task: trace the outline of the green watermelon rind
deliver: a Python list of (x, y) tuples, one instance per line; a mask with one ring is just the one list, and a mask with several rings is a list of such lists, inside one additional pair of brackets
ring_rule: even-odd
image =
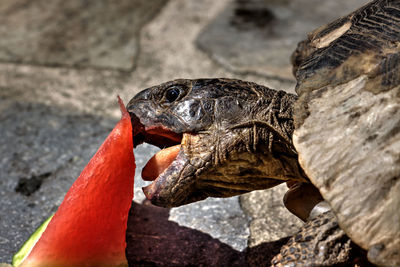
[(46, 229), (48, 225), (52, 218), (53, 218), (54, 214), (53, 214), (43, 222), (27, 240), (22, 246), (18, 252), (14, 254), (12, 261), (12, 265), (15, 267), (19, 267), (20, 265), (29, 254)]

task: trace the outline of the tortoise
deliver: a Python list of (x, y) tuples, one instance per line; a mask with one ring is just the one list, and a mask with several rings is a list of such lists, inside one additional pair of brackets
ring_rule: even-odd
[(297, 83), (296, 88), (297, 95), (275, 90), (250, 82), (232, 79), (179, 79), (145, 89), (132, 98), (127, 106), (133, 125), (134, 145), (146, 142), (163, 148), (179, 145), (179, 152), (173, 156), (167, 168), (149, 179), (154, 181), (142, 190), (154, 205), (166, 207), (178, 206), (211, 197), (228, 197), (260, 189), (266, 189), (287, 181), (289, 189), (284, 198), (285, 205), (295, 214), (307, 222), (297, 235), (292, 237), (271, 263), (277, 266), (348, 264), (358, 259), (352, 253), (366, 252), (369, 262), (382, 266), (400, 266), (400, 0), (375, 0), (346, 16), (338, 19), (310, 33), (305, 41), (300, 42), (291, 59)]

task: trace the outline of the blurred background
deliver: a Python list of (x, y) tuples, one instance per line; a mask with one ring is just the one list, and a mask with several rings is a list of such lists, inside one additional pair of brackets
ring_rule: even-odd
[[(229, 77), (253, 81), (273, 88), (294, 92), (295, 80), (291, 73), (290, 56), (299, 41), (306, 38), (308, 32), (365, 4), (367, 0), (154, 0), (51, 0), (1, 0), (0, 6), (0, 262), (10, 263), (12, 256), (42, 221), (57, 209), (69, 187), (119, 119), (119, 110), (116, 98), (119, 94), (126, 103), (139, 91), (150, 86), (178, 78)], [(211, 199), (172, 209), (155, 208), (145, 200), (140, 188), (145, 184), (140, 177), (141, 168), (157, 149), (148, 145), (142, 145), (135, 151), (137, 166), (134, 204), (130, 216), (127, 237), (127, 257), (131, 266), (182, 266), (186, 265), (227, 266), (258, 266), (270, 261), (290, 235), (296, 232), (302, 223), (286, 211), (282, 204), (285, 186), (226, 199)]]

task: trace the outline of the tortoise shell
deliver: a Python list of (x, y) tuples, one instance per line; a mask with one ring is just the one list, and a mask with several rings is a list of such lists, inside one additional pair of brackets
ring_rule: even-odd
[(292, 57), (297, 80), (296, 90), (299, 96), (295, 109), (295, 130), (293, 140), (299, 155), (299, 161), (310, 179), (329, 203), (336, 214), (340, 225), (355, 243), (368, 251), (368, 258), (374, 264), (388, 266), (400, 266), (400, 28), (400, 0), (378, 0), (373, 1), (352, 13), (312, 32), (305, 41), (301, 42)]

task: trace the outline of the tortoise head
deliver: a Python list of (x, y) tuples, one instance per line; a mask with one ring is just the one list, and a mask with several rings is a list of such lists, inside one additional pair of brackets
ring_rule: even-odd
[(302, 177), (297, 161), (297, 155), (292, 146), (290, 137), (293, 130), (292, 119), (287, 117), (281, 124), (285, 131), (277, 131), (272, 124), (267, 121), (272, 111), (271, 105), (273, 97), (277, 92), (253, 83), (227, 79), (209, 79), (187, 80), (180, 79), (146, 89), (132, 98), (127, 107), (132, 119), (134, 142), (135, 146), (145, 142), (164, 148), (179, 145), (179, 153), (170, 155), (169, 166), (157, 173), (156, 177), (145, 177), (154, 182), (143, 189), (146, 196), (155, 204), (161, 206), (178, 206), (210, 197), (227, 197), (259, 189), (269, 188), (291, 178)]

